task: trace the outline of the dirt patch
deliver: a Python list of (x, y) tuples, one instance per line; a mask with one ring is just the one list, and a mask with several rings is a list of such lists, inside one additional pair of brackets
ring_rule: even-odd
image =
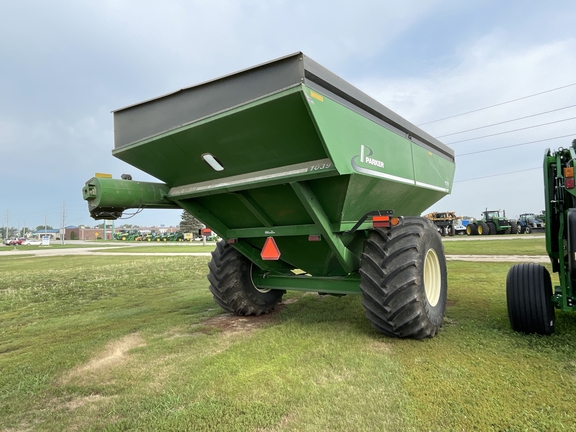
[(392, 345), (382, 340), (376, 339), (377, 340), (372, 340), (367, 346), (369, 352), (372, 353), (377, 352), (375, 353), (387, 354), (392, 352)]
[(266, 324), (275, 323), (277, 314), (286, 307), (284, 302), (277, 305), (275, 309), (269, 313), (258, 316), (239, 316), (229, 313), (210, 318), (201, 323), (206, 329), (204, 332), (214, 329), (229, 333), (234, 333), (251, 331), (260, 327)]
[(145, 341), (139, 333), (135, 333), (126, 336), (120, 340), (114, 341), (108, 344), (102, 353), (98, 354), (86, 364), (77, 367), (70, 371), (67, 375), (62, 378), (62, 383), (65, 384), (74, 378), (79, 378), (105, 372), (128, 361), (129, 357), (128, 352), (134, 348), (145, 346)]
[(271, 324), (276, 322), (279, 313), (286, 308), (286, 305), (298, 302), (300, 298), (293, 298), (284, 300), (276, 306), (274, 310), (267, 314), (263, 314), (259, 316), (237, 316), (231, 313), (222, 314), (215, 317), (204, 320), (199, 324), (203, 327), (197, 332), (204, 333), (209, 333), (214, 329), (222, 332), (231, 333), (245, 332), (254, 330), (266, 324)]
[(62, 405), (65, 408), (69, 410), (74, 410), (90, 404), (92, 404), (110, 399), (111, 398), (99, 395), (91, 395), (77, 398), (67, 402)]
[(277, 425), (271, 428), (257, 428), (256, 427), (255, 432), (275, 432), (283, 429), (295, 420), (296, 416), (295, 414), (291, 413), (289, 413), (283, 417)]

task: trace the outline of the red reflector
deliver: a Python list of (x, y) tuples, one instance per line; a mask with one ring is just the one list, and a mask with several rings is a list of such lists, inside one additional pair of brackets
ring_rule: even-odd
[(308, 237), (308, 241), (313, 242), (317, 242), (321, 241), (321, 236), (319, 235), (309, 235)]
[(273, 237), (268, 237), (265, 243), (261, 253), (261, 258), (264, 260), (278, 260), (281, 254), (277, 246)]
[(573, 189), (575, 186), (575, 182), (574, 178), (566, 178), (565, 180), (565, 184), (567, 189)]
[(229, 244), (233, 244), (237, 243), (237, 239), (235, 238), (231, 238), (227, 240), (228, 245)]
[(376, 228), (385, 228), (390, 227), (390, 216), (386, 215), (387, 216), (373, 216), (373, 227)]

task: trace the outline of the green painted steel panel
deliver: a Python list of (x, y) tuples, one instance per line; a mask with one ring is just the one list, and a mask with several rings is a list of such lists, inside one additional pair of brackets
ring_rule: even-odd
[[(356, 233), (342, 235), (343, 229), (349, 229), (368, 212), (376, 210), (393, 210), (396, 215), (417, 215), (451, 191), (455, 167), (450, 149), (346, 83), (347, 95), (335, 87), (339, 79), (314, 63), (309, 63), (310, 70), (296, 65), (294, 56), (286, 64), (288, 74), (279, 82), (293, 83), (270, 92), (270, 88), (260, 93), (254, 81), (250, 83), (250, 91), (240, 92), (229, 100), (243, 100), (242, 104), (220, 109), (226, 104), (222, 101), (214, 104), (218, 109), (199, 110), (187, 124), (181, 114), (175, 123), (167, 120), (166, 113), (175, 112), (183, 101), (191, 107), (193, 97), (200, 94), (203, 102), (211, 100), (207, 88), (213, 85), (220, 97), (225, 97), (229, 78), (208, 85), (206, 89), (199, 86), (176, 96), (171, 96), (119, 111), (119, 125), (129, 128), (113, 152), (115, 156), (164, 181), (170, 193), (165, 197), (191, 212), (225, 238), (238, 237), (236, 247), (264, 270), (279, 275), (295, 267), (317, 276), (343, 276), (357, 271), (368, 224)], [(264, 262), (258, 256), (268, 233), (274, 236), (282, 254), (279, 262)], [(162, 110), (164, 118), (140, 131), (131, 120), (154, 119), (154, 109)], [(201, 157), (208, 152), (224, 167), (223, 171), (213, 170)], [(160, 131), (157, 135), (132, 142), (131, 137), (143, 136), (146, 131)], [(308, 234), (321, 234), (321, 242), (308, 242)], [(291, 81), (301, 73), (305, 76), (299, 83)], [(323, 81), (321, 75), (329, 78), (330, 83)], [(250, 94), (260, 95), (248, 101)], [(274, 87), (272, 78), (266, 85)]]
[(362, 172), (366, 174), (379, 173), (401, 181), (413, 183), (414, 175), (410, 142), (371, 120), (333, 101), (329, 98), (310, 89), (304, 88), (309, 108), (329, 154), (340, 174), (351, 174), (357, 172)]
[[(323, 159), (327, 156), (305, 107), (300, 88), (293, 88), (211, 117), (140, 142), (114, 150), (113, 155), (165, 182), (171, 187), (213, 180), (277, 167)], [(224, 167), (224, 171), (216, 172), (202, 160), (201, 155), (210, 152)]]
[(454, 163), (444, 156), (404, 138), (374, 121), (334, 101), (317, 91), (307, 88), (303, 88), (315, 123), (330, 156), (340, 174), (352, 174), (342, 212), (342, 221), (353, 221), (372, 210), (394, 210), (397, 215), (417, 215), (451, 191), (455, 169)]

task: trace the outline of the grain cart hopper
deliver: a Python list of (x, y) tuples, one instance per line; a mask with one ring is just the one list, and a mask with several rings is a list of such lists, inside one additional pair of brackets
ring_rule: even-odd
[(338, 295), (361, 294), (368, 319), (377, 330), (390, 336), (420, 338), (434, 336), (442, 323), (446, 299), (446, 267), (441, 239), (431, 221), (416, 216), (451, 191), (455, 167), (452, 150), (304, 55), (297, 53), (236, 73), (115, 111), (114, 116), (116, 157), (160, 179), (163, 183), (145, 183), (129, 179), (91, 178), (82, 190), (94, 219), (116, 219), (128, 208), (184, 208), (222, 238), (212, 255), (208, 278), (215, 301), (224, 309), (239, 315), (259, 315), (271, 311), (288, 289)]
[(550, 335), (554, 331), (555, 315), (554, 307), (563, 311), (576, 311), (576, 226), (576, 193), (574, 171), (576, 155), (576, 140), (574, 140), (571, 147), (554, 151), (547, 150), (544, 157), (545, 227), (546, 247), (551, 263), (552, 271), (558, 274), (560, 284), (553, 289), (549, 272), (543, 265), (531, 263), (518, 264), (511, 267), (507, 275), (506, 288), (508, 313), (511, 325), (514, 331)]

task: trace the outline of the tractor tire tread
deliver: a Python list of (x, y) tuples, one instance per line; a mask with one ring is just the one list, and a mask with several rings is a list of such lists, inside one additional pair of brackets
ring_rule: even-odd
[(512, 266), (508, 273), (506, 283), (506, 291), (508, 315), (513, 330), (529, 334), (534, 333), (545, 335), (551, 335), (554, 331), (555, 315), (551, 300), (552, 292), (552, 286), (549, 272), (544, 266), (532, 263), (523, 263)]
[(266, 314), (273, 310), (286, 291), (280, 290), (271, 290), (267, 292), (257, 291), (252, 282), (251, 269), (252, 263), (239, 252), (225, 242), (218, 242), (215, 249), (212, 253), (212, 260), (208, 263), (209, 271), (207, 278), (210, 283), (209, 287), (216, 303), (226, 311), (242, 316)]
[[(366, 316), (377, 331), (393, 337), (421, 339), (434, 336), (441, 326), (446, 304), (445, 263), (443, 248), (434, 223), (418, 217), (406, 217), (402, 226), (387, 230), (375, 229), (371, 231), (365, 244), (360, 271), (361, 279), (360, 288), (363, 296), (362, 303), (366, 311)], [(440, 302), (431, 314), (423, 285), (423, 271), (426, 242), (435, 245), (434, 249), (438, 255), (442, 267), (443, 287)]]

